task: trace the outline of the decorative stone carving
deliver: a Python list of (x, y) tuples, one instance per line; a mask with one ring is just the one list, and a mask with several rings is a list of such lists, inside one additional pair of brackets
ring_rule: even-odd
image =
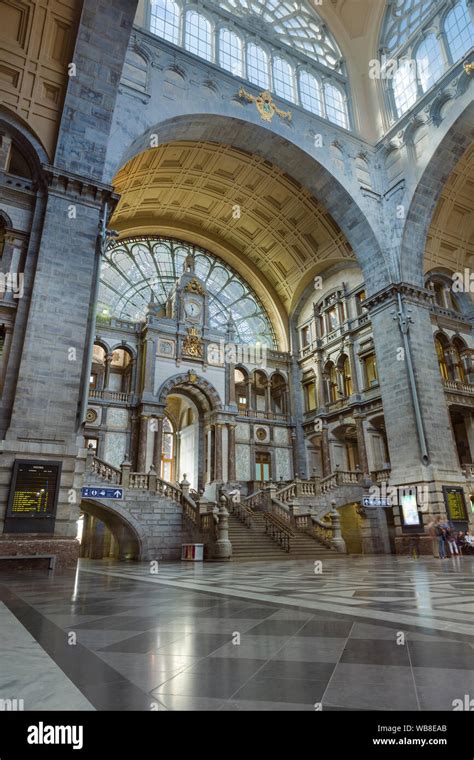
[(183, 342), (183, 354), (195, 358), (203, 358), (203, 346), (201, 338), (199, 336), (198, 329), (194, 327), (187, 328), (187, 333), (188, 333)]

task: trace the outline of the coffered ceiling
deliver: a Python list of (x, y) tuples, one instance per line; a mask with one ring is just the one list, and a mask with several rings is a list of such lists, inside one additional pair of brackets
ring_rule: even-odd
[(121, 198), (111, 223), (123, 236), (141, 234), (160, 234), (178, 237), (203, 246), (232, 265), (258, 294), (270, 315), (280, 323), (280, 329), (275, 325), (276, 332), (286, 331), (286, 318), (302, 291), (315, 275), (330, 264), (355, 257), (340, 229), (321, 204), (311, 193), (270, 163), (259, 157), (221, 144), (188, 142), (177, 142), (146, 151), (133, 159), (116, 175), (114, 185)]
[(462, 270), (463, 266), (474, 267), (474, 146), (471, 146), (462, 157), (446, 182), (435, 210), (428, 234), (425, 257), (425, 272), (437, 267), (446, 268), (453, 272)]

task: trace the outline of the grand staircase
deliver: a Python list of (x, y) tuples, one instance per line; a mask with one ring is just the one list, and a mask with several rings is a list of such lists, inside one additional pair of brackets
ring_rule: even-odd
[(229, 514), (229, 538), (232, 545), (232, 560), (237, 561), (279, 561), (283, 559), (319, 559), (339, 556), (338, 554), (322, 544), (309, 535), (295, 531), (289, 538), (289, 545), (288, 550), (271, 538), (266, 530), (266, 520), (263, 512), (255, 512), (252, 516), (251, 526), (247, 526), (234, 514)]

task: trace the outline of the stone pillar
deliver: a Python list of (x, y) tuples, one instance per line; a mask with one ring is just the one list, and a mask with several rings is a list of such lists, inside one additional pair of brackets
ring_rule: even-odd
[(299, 472), (299, 466), (300, 464), (298, 456), (298, 449), (296, 432), (293, 427), (290, 432), (290, 437), (292, 449), (293, 478), (296, 478)]
[(214, 548), (213, 559), (228, 560), (232, 557), (232, 546), (229, 539), (228, 524), (228, 512), (226, 508), (226, 497), (222, 494), (220, 498), (220, 506), (218, 515), (217, 538)]
[(364, 416), (356, 413), (355, 412), (354, 417), (356, 429), (357, 441), (361, 472), (365, 475), (369, 475), (369, 469), (367, 451), (365, 437), (364, 425), (363, 424)]
[[(380, 297), (367, 300), (374, 333), (378, 373), (381, 391), (391, 464), (391, 485), (413, 483), (438, 476), (447, 482), (459, 481), (461, 473), (452, 432), (432, 334), (428, 293), (422, 289), (394, 286), (387, 289)], [(405, 310), (410, 309), (410, 320), (407, 324), (409, 344), (415, 383), (415, 399), (410, 385), (408, 360), (405, 354), (403, 338), (396, 315), (399, 310), (398, 291), (405, 303)], [(424, 438), (429, 462), (422, 462), (422, 444)], [(416, 410), (418, 406), (422, 428), (422, 437), (416, 422)]]
[(138, 447), (137, 460), (137, 472), (144, 473), (146, 466), (147, 442), (148, 422), (149, 418), (145, 415), (140, 415), (139, 422)]
[(236, 480), (236, 472), (235, 449), (235, 439), (236, 425), (231, 423), (227, 423), (228, 439), (228, 479), (231, 483)]
[(110, 375), (111, 369), (111, 365), (113, 357), (112, 354), (107, 354), (107, 355), (105, 359), (105, 367), (103, 383), (103, 388), (104, 390), (108, 389), (109, 385)]
[(316, 392), (317, 403), (317, 407), (324, 409), (326, 405), (324, 389), (324, 381), (322, 369), (322, 360), (321, 353), (317, 352), (315, 359)]
[(267, 380), (265, 384), (265, 411), (267, 417), (269, 415), (267, 414), (272, 412), (271, 403), (271, 381)]
[(247, 409), (253, 409), (252, 387), (252, 377), (250, 374), (247, 379)]
[(352, 395), (357, 395), (359, 392), (359, 386), (358, 369), (355, 356), (353, 340), (350, 339), (347, 344), (350, 368), (351, 368)]
[(222, 457), (222, 423), (216, 423), (215, 426), (215, 480), (219, 482), (222, 481), (223, 476)]
[(321, 441), (322, 464), (323, 478), (331, 474), (331, 466), (329, 444), (328, 433), (328, 429), (327, 424), (323, 424), (322, 428)]
[(1, 360), (0, 388), (0, 390), (3, 389), (8, 363), (11, 345), (12, 341), (13, 329), (12, 325), (8, 324), (3, 324), (4, 332), (4, 342)]
[(331, 510), (329, 517), (331, 521), (332, 527), (332, 536), (331, 545), (340, 553), (347, 553), (347, 550), (345, 542), (342, 536), (341, 527), (340, 516), (336, 508), (336, 501), (332, 500), (331, 503)]
[(140, 417), (136, 410), (132, 410), (131, 422), (130, 445), (129, 450), (132, 467), (136, 472), (137, 468), (138, 443), (139, 435)]
[(154, 434), (153, 462), (157, 477), (161, 478), (162, 437), (163, 427), (163, 417), (156, 417), (156, 430)]

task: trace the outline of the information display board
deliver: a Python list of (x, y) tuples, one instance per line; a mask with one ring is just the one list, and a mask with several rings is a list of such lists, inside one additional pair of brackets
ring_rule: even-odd
[(421, 523), (418, 508), (416, 494), (403, 494), (401, 497), (401, 513), (404, 526), (420, 526)]
[(57, 462), (30, 460), (16, 460), (14, 464), (6, 517), (6, 530), (13, 532), (53, 532), (58, 498), (62, 462)]
[(464, 491), (462, 487), (447, 486), (443, 486), (443, 493), (448, 519), (453, 522), (462, 522), (467, 521), (467, 515)]

